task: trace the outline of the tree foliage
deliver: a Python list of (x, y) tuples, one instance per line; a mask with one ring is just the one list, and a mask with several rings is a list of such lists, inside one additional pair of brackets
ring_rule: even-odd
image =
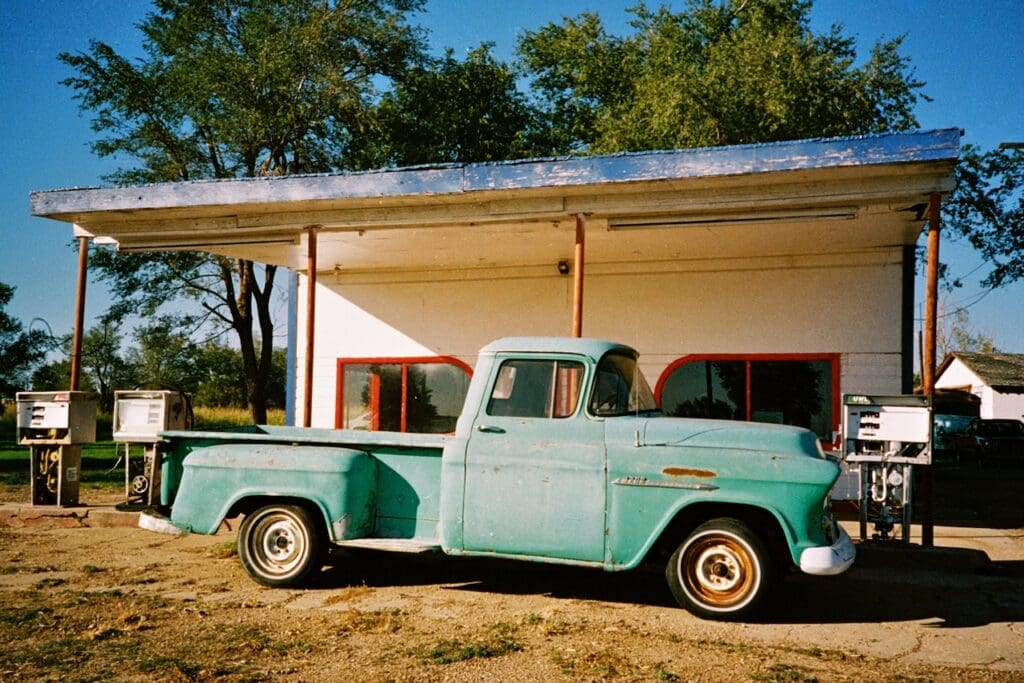
[[(406, 14), (421, 7), (423, 0), (156, 0), (155, 9), (142, 23), (144, 57), (132, 62), (104, 43), (93, 40), (87, 53), (59, 55), (76, 74), (63, 82), (74, 90), (82, 109), (93, 114), (93, 128), (103, 136), (92, 145), (96, 154), (134, 161), (110, 177), (115, 183), (135, 183), (317, 172), (343, 168), (350, 144), (368, 127), (378, 79), (396, 76), (421, 59), (422, 44), (419, 32), (405, 23)], [(211, 321), (218, 321), (236, 332), (244, 360), (250, 407), (255, 422), (266, 421), (266, 393), (273, 359), (271, 305), (276, 268), (211, 255), (187, 253), (118, 255), (100, 251), (92, 263), (121, 299), (110, 319), (138, 309), (152, 311), (178, 294), (199, 300)]]
[[(52, 346), (49, 336), (40, 330), (27, 330), (21, 322), (7, 313), (5, 309), (12, 299), (16, 288), (0, 281), (0, 398), (11, 397), (16, 391), (27, 389), (31, 371), (43, 360), (47, 352)], [(70, 375), (65, 375), (63, 388), (66, 390)]]
[(83, 374), (88, 375), (91, 384), (99, 399), (99, 410), (109, 414), (113, 408), (114, 390), (132, 388), (136, 381), (136, 368), (122, 356), (121, 348), (123, 337), (116, 325), (109, 322), (103, 322), (87, 331), (83, 338), (81, 363)]
[[(82, 342), (79, 390), (96, 394), (100, 411), (109, 414), (113, 409), (114, 390), (131, 389), (136, 385), (136, 368), (122, 353), (123, 336), (117, 326), (109, 322), (102, 322), (84, 332)], [(33, 390), (40, 391), (67, 390), (70, 376), (71, 338), (67, 336), (58, 342), (62, 356), (39, 367), (32, 374), (31, 382)]]
[(809, 28), (810, 0), (689, 0), (686, 11), (674, 12), (665, 4), (653, 11), (642, 2), (631, 8), (633, 33), (624, 37), (608, 35), (598, 14), (586, 13), (523, 35), (517, 47), (522, 63), (546, 109), (556, 138), (573, 149), (599, 153), (747, 143), (911, 129), (917, 125), (913, 110), (923, 84), (915, 79), (908, 59), (900, 55), (901, 36), (875, 45), (864, 63), (858, 66), (854, 41), (835, 26), (826, 34), (814, 34)]
[(337, 168), (347, 144), (365, 126), (377, 77), (395, 77), (420, 58), (422, 44), (418, 32), (405, 23), (404, 14), (421, 6), (423, 0), (376, 0), (360, 2), (301, 0), (156, 0), (156, 9), (141, 25), (145, 57), (134, 64), (103, 42), (91, 41), (88, 54), (62, 54), (60, 58), (78, 73), (64, 82), (74, 89), (83, 109), (94, 112), (94, 130), (107, 135), (93, 145), (100, 156), (119, 155), (137, 160), (140, 165), (117, 172), (114, 179), (130, 183), (317, 172)]
[[(87, 331), (83, 339), (81, 389), (98, 394), (100, 410), (109, 414), (113, 407), (113, 395), (116, 390), (145, 389), (170, 389), (190, 394), (194, 405), (220, 407), (245, 407), (249, 403), (242, 352), (215, 339), (198, 344), (181, 332), (177, 319), (172, 316), (159, 316), (154, 320), (136, 329), (129, 344), (125, 344), (123, 335), (111, 323), (101, 323)], [(63, 357), (38, 367), (32, 375), (32, 388), (36, 390), (66, 390), (70, 371), (70, 339), (63, 340)], [(286, 353), (279, 349), (274, 352), (267, 392), (268, 405), (283, 406), (285, 398)]]
[(234, 260), (218, 255), (184, 251), (166, 252), (118, 253), (108, 247), (95, 250), (91, 264), (109, 284), (116, 299), (106, 314), (109, 320), (126, 320), (130, 315), (157, 316), (167, 301), (186, 299), (196, 301), (200, 312), (163, 317), (159, 327), (185, 332), (194, 331), (211, 321), (215, 327), (234, 330), (243, 362), (242, 377), (247, 389), (249, 408), (256, 423), (266, 422), (267, 391), (272, 365), (274, 323), (272, 318), (275, 266), (259, 266), (249, 260)]
[(972, 245), (991, 265), (991, 270), (981, 284), (993, 288), (1008, 284), (1024, 278), (1024, 150), (1016, 149), (983, 152), (974, 145), (964, 145), (956, 171), (957, 188), (944, 207), (948, 223), (956, 234), (966, 237)]
[(941, 316), (941, 323), (938, 327), (936, 340), (937, 350), (937, 356), (941, 361), (948, 353), (960, 351), (988, 353), (999, 352), (992, 337), (984, 332), (975, 330), (971, 322), (969, 313), (966, 309), (960, 308)]
[(451, 50), (447, 50), (442, 58), (430, 60), (408, 70), (396, 80), (394, 89), (384, 94), (376, 111), (378, 134), (367, 138), (366, 143), (370, 146), (363, 165), (377, 167), (392, 165), (403, 166), (443, 162), (480, 162), (544, 155), (552, 150), (540, 113), (530, 105), (526, 96), (518, 89), (515, 72), (509, 65), (494, 59), (491, 44), (483, 44), (469, 52), (463, 61), (457, 60)]

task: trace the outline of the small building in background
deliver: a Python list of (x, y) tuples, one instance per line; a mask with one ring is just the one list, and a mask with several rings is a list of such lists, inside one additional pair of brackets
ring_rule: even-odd
[(937, 389), (954, 389), (970, 393), (980, 398), (980, 418), (1024, 419), (1024, 354), (959, 352), (952, 352), (946, 356), (937, 371), (935, 385)]

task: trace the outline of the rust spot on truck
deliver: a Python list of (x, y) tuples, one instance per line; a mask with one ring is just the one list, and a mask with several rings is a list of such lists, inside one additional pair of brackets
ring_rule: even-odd
[(662, 473), (669, 476), (687, 476), (705, 478), (713, 478), (717, 476), (715, 472), (707, 470), (693, 469), (674, 467), (668, 467), (663, 470)]

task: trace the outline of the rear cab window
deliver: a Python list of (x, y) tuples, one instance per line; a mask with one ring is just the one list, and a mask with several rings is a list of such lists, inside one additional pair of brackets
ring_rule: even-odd
[(558, 359), (509, 359), (501, 363), (486, 408), (486, 413), (491, 416), (558, 419), (570, 417), (577, 411), (585, 372), (583, 362)]

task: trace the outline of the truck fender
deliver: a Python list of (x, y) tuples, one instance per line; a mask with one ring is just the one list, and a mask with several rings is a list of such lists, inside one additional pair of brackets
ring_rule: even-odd
[(172, 508), (171, 520), (177, 527), (205, 534), (214, 533), (223, 521), (235, 512), (252, 511), (252, 501), (291, 499), (295, 501), (308, 501), (322, 517), (331, 541), (363, 537), (372, 532), (375, 515), (377, 479), (377, 460), (365, 451), (333, 446), (229, 443), (195, 449), (184, 459), (181, 483)]
[(785, 556), (795, 563), (799, 561), (792, 548), (795, 541), (795, 533), (780, 512), (773, 507), (764, 505), (764, 501), (743, 497), (731, 496), (699, 499), (688, 498), (678, 501), (668, 508), (637, 553), (624, 564), (617, 564), (614, 569), (619, 570), (632, 569), (642, 563), (651, 553), (674, 549), (693, 529), (706, 520), (718, 517), (736, 517), (777, 537), (763, 539), (775, 551), (782, 551), (776, 546), (778, 541), (782, 541), (785, 547)]

